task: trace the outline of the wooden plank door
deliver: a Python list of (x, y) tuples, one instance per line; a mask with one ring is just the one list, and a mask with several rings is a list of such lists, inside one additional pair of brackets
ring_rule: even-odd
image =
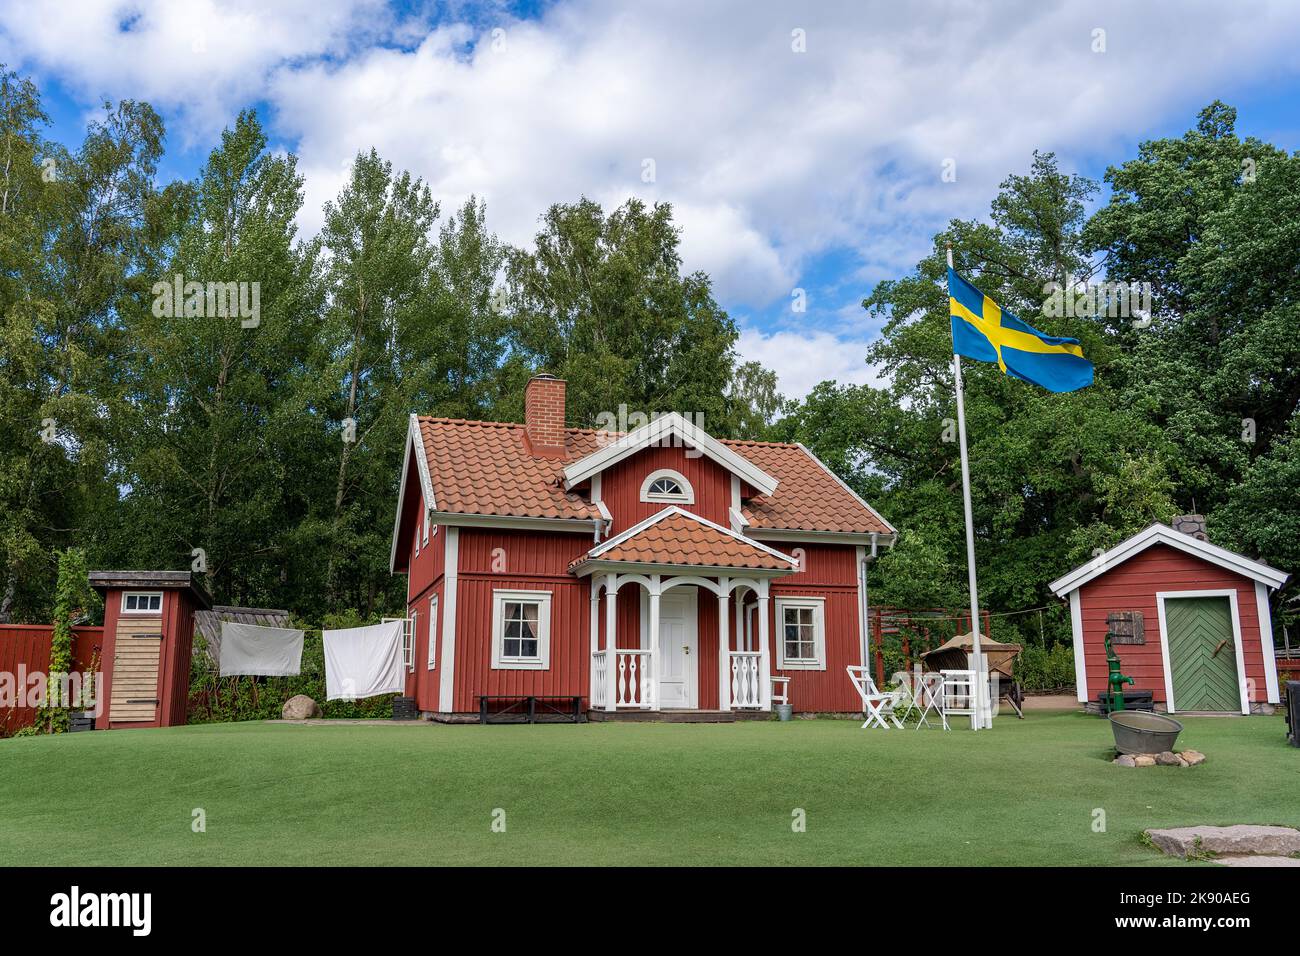
[(117, 625), (109, 717), (110, 722), (157, 722), (159, 707), (159, 687), (162, 634), (161, 618), (130, 619), (120, 618)]
[(1167, 634), (1175, 708), (1180, 711), (1241, 712), (1235, 646), (1229, 598), (1225, 597), (1199, 597), (1195, 598), (1168, 598), (1165, 603)]

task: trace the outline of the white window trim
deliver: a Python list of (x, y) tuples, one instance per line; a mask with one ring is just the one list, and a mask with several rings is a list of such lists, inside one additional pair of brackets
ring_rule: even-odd
[[(493, 590), (492, 649), (492, 669), (549, 670), (552, 597), (552, 591), (526, 590)], [(538, 655), (534, 658), (506, 658), (503, 654), (505, 604), (509, 602), (534, 602), (539, 604), (538, 617)]]
[(409, 626), (409, 640), (404, 650), (407, 661), (407, 669), (408, 673), (413, 673), (415, 669), (415, 650), (418, 632), (418, 611), (412, 611)]
[[(163, 603), (163, 591), (124, 591), (122, 594), (121, 615), (161, 616)], [(159, 599), (159, 606), (158, 610), (146, 609), (127, 609), (127, 600), (129, 596), (146, 597), (152, 597), (156, 595)]]
[[(688, 480), (680, 473), (672, 469), (664, 469), (655, 470), (645, 478), (640, 489), (640, 502), (668, 502), (690, 504), (694, 504), (695, 500), (693, 488)], [(675, 495), (653, 494), (649, 490), (655, 481), (666, 478), (676, 481), (682, 489), (682, 494)]]
[[(777, 667), (781, 670), (826, 670), (826, 646), (824, 597), (784, 596), (775, 598), (775, 606), (777, 658)], [(813, 608), (814, 634), (816, 660), (790, 660), (785, 657), (784, 620), (785, 608)]]
[(426, 507), (423, 512), (422, 545), (428, 547), (430, 536), (430, 512)]
[(437, 627), (438, 623), (438, 597), (435, 593), (429, 600), (429, 627), (427, 661), (427, 669), (432, 670), (436, 669)]

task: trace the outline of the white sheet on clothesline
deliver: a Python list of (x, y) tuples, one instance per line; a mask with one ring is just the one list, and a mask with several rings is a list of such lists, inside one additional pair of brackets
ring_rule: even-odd
[(403, 658), (403, 620), (350, 629), (326, 630), (322, 632), (325, 657), (327, 700), (356, 699), (392, 693), (401, 693), (405, 687), (405, 670)]
[(300, 672), (304, 631), (224, 621), (221, 624), (221, 643), (219, 651), (220, 676), (297, 676)]

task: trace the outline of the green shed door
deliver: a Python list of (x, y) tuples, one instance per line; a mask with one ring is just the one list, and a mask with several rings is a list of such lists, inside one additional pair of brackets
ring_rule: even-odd
[(1201, 598), (1169, 598), (1164, 602), (1175, 707), (1179, 711), (1240, 712), (1241, 707), (1230, 603), (1228, 597), (1205, 597)]

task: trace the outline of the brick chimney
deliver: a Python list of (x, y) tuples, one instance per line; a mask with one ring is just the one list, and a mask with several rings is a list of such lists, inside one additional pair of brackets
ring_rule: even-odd
[(547, 373), (539, 373), (531, 378), (527, 384), (525, 394), (525, 426), (530, 446), (535, 454), (553, 456), (563, 454), (565, 434), (565, 403), (566, 385), (565, 381)]
[(1202, 541), (1208, 541), (1206, 526), (1206, 519), (1203, 515), (1195, 514), (1175, 516), (1172, 520), (1172, 526), (1174, 530), (1187, 534)]

